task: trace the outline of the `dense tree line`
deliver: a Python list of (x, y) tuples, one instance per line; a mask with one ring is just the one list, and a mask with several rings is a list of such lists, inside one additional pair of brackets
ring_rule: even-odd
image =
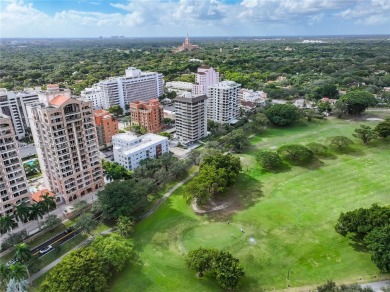
[[(2, 69), (0, 73), (0, 86), (10, 89), (54, 83), (62, 83), (78, 93), (84, 88), (107, 77), (123, 75), (127, 66), (135, 66), (143, 70), (157, 71), (164, 74), (167, 81), (176, 80), (183, 80), (184, 76), (188, 76), (187, 82), (194, 79), (187, 73), (195, 72), (200, 63), (191, 61), (192, 58), (199, 59), (217, 69), (223, 78), (233, 80), (248, 88), (256, 90), (263, 89), (273, 98), (289, 99), (299, 97), (318, 99), (322, 97), (338, 98), (338, 89), (363, 88), (372, 93), (378, 94), (386, 102), (387, 97), (382, 88), (390, 85), (389, 66), (390, 50), (385, 40), (375, 40), (339, 39), (335, 42), (330, 42), (319, 44), (304, 44), (294, 39), (279, 41), (270, 40), (261, 42), (248, 38), (239, 40), (233, 39), (225, 40), (197, 39), (203, 50), (186, 53), (172, 54), (171, 49), (183, 40), (177, 39), (132, 40), (128, 39), (121, 40), (49, 41), (47, 43), (29, 44), (23, 49), (11, 45), (2, 47), (0, 65)], [(284, 50), (288, 46), (292, 50)]]

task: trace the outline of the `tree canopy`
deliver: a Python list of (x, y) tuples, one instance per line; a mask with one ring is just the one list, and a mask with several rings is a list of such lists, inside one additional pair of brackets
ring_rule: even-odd
[(298, 121), (301, 117), (301, 114), (299, 110), (296, 106), (289, 104), (274, 104), (265, 111), (265, 113), (269, 121), (273, 124), (277, 126), (289, 126), (293, 124)]
[(278, 148), (277, 153), (284, 159), (290, 162), (291, 163), (299, 165), (305, 164), (312, 161), (314, 158), (314, 154), (311, 150), (306, 147), (302, 145), (296, 144), (288, 144), (282, 146)]
[(350, 115), (359, 115), (363, 113), (369, 106), (374, 106), (377, 102), (373, 94), (363, 90), (353, 90), (355, 91), (351, 91), (340, 97), (338, 103), (342, 103), (346, 105), (345, 112), (346, 113)]
[(268, 171), (274, 171), (278, 170), (281, 166), (282, 165), (282, 161), (279, 155), (275, 152), (266, 150), (261, 150), (263, 151), (259, 151), (256, 155), (256, 161), (260, 164), (262, 168)]

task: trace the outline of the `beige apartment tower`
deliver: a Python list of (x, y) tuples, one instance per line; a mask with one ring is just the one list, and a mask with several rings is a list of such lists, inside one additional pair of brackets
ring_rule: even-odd
[(175, 98), (174, 103), (176, 114), (175, 127), (176, 125), (176, 136), (180, 143), (186, 144), (190, 144), (195, 142), (204, 137), (207, 136), (207, 95), (192, 96), (191, 93), (186, 93), (182, 95)]
[(34, 104), (27, 107), (32, 132), (36, 146), (38, 157), (40, 163), (45, 184), (45, 186), (56, 194), (57, 200), (61, 199), (68, 203), (89, 193), (103, 186), (104, 182), (101, 164), (99, 157), (97, 135), (94, 120), (93, 105), (91, 101), (86, 101), (62, 95), (58, 95), (44, 100), (40, 103)]
[(0, 113), (0, 216), (2, 216), (13, 213), (14, 207), (24, 201), (30, 201), (30, 196), (28, 192), (28, 187), (27, 180), (19, 153), (18, 145), (16, 140), (11, 118)]

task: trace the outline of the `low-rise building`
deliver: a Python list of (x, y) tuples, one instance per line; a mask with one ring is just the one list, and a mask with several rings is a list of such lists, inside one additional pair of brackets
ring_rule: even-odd
[(175, 81), (170, 81), (172, 82), (166, 82), (165, 86), (168, 91), (171, 92), (173, 91), (178, 92), (186, 91), (190, 92), (192, 91), (193, 85), (191, 82)]
[(97, 135), (98, 139), (99, 147), (101, 149), (112, 146), (112, 137), (119, 132), (119, 128), (118, 121), (114, 116), (115, 115), (110, 114), (107, 110), (100, 109), (95, 111), (94, 115), (95, 123), (97, 131)]
[(158, 135), (150, 133), (139, 137), (133, 135), (128, 133), (123, 133), (113, 136), (113, 145), (114, 161), (125, 167), (126, 169), (133, 170), (139, 167), (141, 161), (145, 159), (156, 158), (165, 153), (169, 152), (169, 145), (168, 138)]
[(145, 128), (149, 132), (156, 133), (162, 130), (163, 124), (163, 120), (164, 116), (163, 109), (158, 100), (159, 99), (152, 99), (147, 102), (137, 101), (131, 103), (129, 108), (131, 117), (131, 126), (137, 125)]
[(81, 92), (80, 97), (81, 97), (86, 100), (94, 102), (93, 103), (94, 110), (95, 109), (108, 109), (109, 107), (109, 103), (108, 99), (103, 97), (102, 91), (100, 87), (96, 85), (94, 85), (94, 86), (90, 88), (86, 88), (82, 91)]
[(266, 98), (267, 100), (267, 95), (265, 92), (261, 91), (255, 91), (244, 88), (239, 91), (238, 96), (240, 101), (246, 101), (251, 102), (257, 104), (265, 104)]

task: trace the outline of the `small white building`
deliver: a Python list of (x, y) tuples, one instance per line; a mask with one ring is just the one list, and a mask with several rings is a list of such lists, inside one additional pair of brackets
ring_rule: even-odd
[(156, 158), (165, 153), (169, 152), (169, 145), (168, 138), (158, 135), (150, 133), (139, 137), (133, 135), (128, 133), (123, 133), (112, 136), (113, 145), (114, 161), (125, 167), (126, 169), (133, 170), (140, 166), (140, 162), (145, 159), (152, 158)]
[(265, 92), (261, 91), (255, 91), (243, 88), (243, 89), (240, 90), (238, 94), (239, 100), (242, 101), (250, 102), (258, 104), (265, 104), (266, 98), (267, 100), (267, 95)]
[(170, 82), (166, 82), (165, 86), (169, 92), (173, 92), (173, 91), (182, 93), (180, 92), (186, 91), (191, 92), (192, 90), (193, 84), (190, 82), (176, 81), (172, 81)]

